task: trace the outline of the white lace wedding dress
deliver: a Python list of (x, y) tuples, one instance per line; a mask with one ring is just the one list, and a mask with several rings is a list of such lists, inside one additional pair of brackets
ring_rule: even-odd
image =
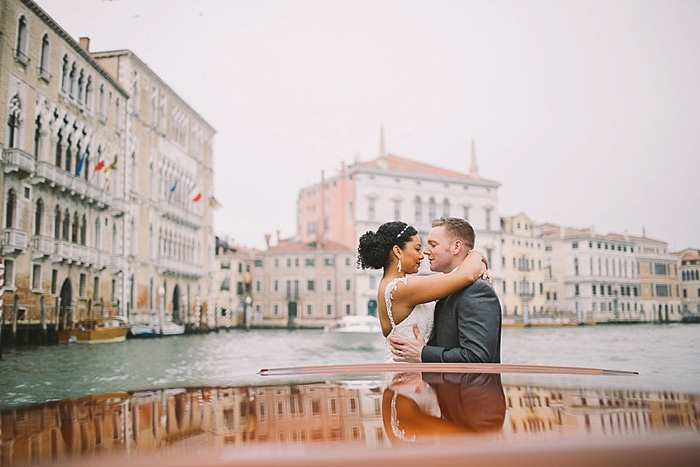
[(402, 282), (405, 287), (408, 276), (400, 278), (396, 278), (389, 283), (386, 287), (384, 296), (387, 312), (391, 323), (392, 329), (385, 339), (385, 363), (394, 363), (394, 355), (391, 351), (392, 348), (389, 341), (389, 337), (393, 336), (410, 337), (414, 337), (413, 330), (413, 324), (418, 324), (419, 331), (427, 343), (432, 335), (433, 330), (435, 302), (431, 302), (415, 306), (409, 315), (397, 325), (394, 321), (392, 310), (393, 291), (397, 290), (398, 282)]

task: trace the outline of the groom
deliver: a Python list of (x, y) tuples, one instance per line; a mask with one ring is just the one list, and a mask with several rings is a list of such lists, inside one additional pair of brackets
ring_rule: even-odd
[[(434, 335), (427, 344), (414, 325), (415, 338), (390, 337), (396, 362), (431, 362), (500, 363), (501, 327), (501, 310), (499, 301), (491, 283), (479, 278), (476, 282), (438, 301), (436, 306), (434, 318)], [(457, 218), (444, 217), (434, 220), (427, 239), (427, 247), (423, 250), (430, 262), (430, 269), (436, 272), (449, 273), (458, 267), (474, 246), (475, 234), (473, 229), (467, 221)]]

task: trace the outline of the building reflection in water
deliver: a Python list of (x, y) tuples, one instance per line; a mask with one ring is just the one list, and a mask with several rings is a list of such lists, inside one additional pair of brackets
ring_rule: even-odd
[(0, 465), (53, 460), (57, 461), (93, 454), (130, 455), (161, 451), (168, 453), (206, 451), (233, 444), (272, 443), (356, 442), (368, 446), (400, 444), (406, 442), (425, 442), (451, 434), (464, 436), (476, 433), (501, 440), (556, 437), (564, 435), (623, 436), (659, 432), (697, 432), (700, 425), (699, 396), (681, 393), (536, 386), (502, 385), (500, 375), (404, 374), (374, 381), (332, 381), (312, 383), (245, 387), (166, 389), (127, 393), (115, 393), (4, 410), (0, 414)]

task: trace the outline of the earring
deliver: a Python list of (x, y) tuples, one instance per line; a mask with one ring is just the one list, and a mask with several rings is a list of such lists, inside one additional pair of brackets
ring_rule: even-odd
[(397, 264), (397, 269), (399, 273), (402, 272), (402, 265), (400, 259), (399, 260)]

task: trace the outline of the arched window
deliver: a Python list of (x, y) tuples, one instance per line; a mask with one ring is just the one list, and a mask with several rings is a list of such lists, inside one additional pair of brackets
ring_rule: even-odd
[(67, 55), (64, 55), (62, 61), (61, 87), (62, 92), (66, 92), (66, 86), (68, 81), (69, 75), (69, 70), (68, 59)]
[(93, 87), (92, 81), (92, 77), (88, 77), (85, 89), (85, 105), (89, 110), (91, 107), (91, 102)]
[(34, 152), (33, 152), (35, 159), (39, 158), (41, 147), (41, 132), (42, 128), (41, 121), (41, 116), (37, 116), (35, 123), (34, 142)]
[(418, 224), (422, 223), (422, 200), (420, 196), (416, 196), (414, 200), (415, 214), (415, 223)]
[(50, 71), (49, 73), (50, 66), (49, 62), (50, 54), (50, 45), (49, 41), (48, 34), (45, 34), (42, 38), (40, 55), (39, 72), (40, 76), (43, 76), (50, 79)]
[(68, 210), (67, 208), (64, 212), (63, 218), (62, 231), (62, 240), (67, 241), (69, 241), (70, 227), (70, 215)]
[(79, 73), (78, 83), (77, 94), (77, 99), (78, 103), (82, 103), (83, 95), (83, 91), (85, 82), (84, 75), (84, 71), (81, 69)]
[(118, 97), (115, 102), (115, 126), (118, 130), (120, 127), (120, 101)]
[(8, 127), (8, 140), (7, 138), (8, 147), (17, 147), (19, 140), (19, 130), (21, 123), (21, 112), (22, 108), (19, 96), (15, 94), (10, 101), (9, 112), (7, 123)]
[(428, 216), (430, 221), (431, 221), (436, 218), (436, 202), (435, 200), (432, 196), (429, 200), (428, 209)]
[(77, 71), (75, 62), (74, 64), (73, 62), (70, 72), (69, 77), (69, 92), (70, 98), (74, 96), (75, 87), (75, 83)]
[(100, 219), (99, 217), (95, 220), (94, 235), (94, 247), (98, 249), (100, 249), (101, 245), (101, 230)]
[(130, 221), (131, 233), (131, 237), (130, 254), (137, 256), (138, 246), (137, 242), (138, 238), (136, 227), (135, 219), (133, 216)]
[(79, 225), (79, 221), (77, 212), (74, 212), (72, 226), (72, 230), (71, 241), (74, 243), (78, 243), (79, 238), (78, 237)]
[(5, 227), (10, 228), (14, 227), (16, 203), (16, 194), (14, 189), (10, 189), (7, 194), (6, 205), (6, 218)]
[(131, 156), (131, 160), (129, 161), (131, 165), (131, 176), (132, 178), (131, 185), (134, 191), (138, 192), (139, 190), (138, 170), (138, 166), (135, 152), (132, 152)]
[(36, 203), (35, 209), (34, 230), (34, 235), (41, 235), (42, 229), (42, 221), (43, 217), (44, 205), (42, 199), (38, 199)]
[(90, 171), (90, 159), (89, 144), (88, 144), (83, 155), (84, 158), (83, 163), (81, 170), (81, 174), (82, 173), (85, 180), (86, 180), (87, 182)]
[(70, 139), (68, 139), (66, 148), (65, 153), (65, 170), (70, 173), (71, 172), (72, 162), (71, 143)]
[(86, 217), (84, 214), (81, 219), (80, 228), (80, 244), (82, 245), (86, 245), (86, 231), (87, 227), (86, 222)]
[(29, 40), (28, 26), (26, 18), (22, 15), (18, 20), (17, 39), (15, 55), (18, 58), (25, 64), (28, 60), (28, 38)]
[(54, 216), (54, 238), (58, 240), (59, 238), (60, 240), (61, 226), (61, 215), (60, 208), (58, 205), (55, 207)]
[(448, 199), (446, 197), (443, 201), (443, 216), (445, 217), (449, 217), (450, 213), (450, 203)]
[(104, 117), (106, 113), (105, 112), (105, 96), (104, 85), (100, 85), (99, 92), (99, 101), (98, 106), (99, 104), (98, 111), (100, 115), (100, 116)]
[(59, 132), (57, 136), (57, 140), (55, 154), (55, 163), (56, 167), (60, 168), (61, 167), (62, 159), (62, 151), (63, 153), (62, 144), (62, 135), (60, 131)]

